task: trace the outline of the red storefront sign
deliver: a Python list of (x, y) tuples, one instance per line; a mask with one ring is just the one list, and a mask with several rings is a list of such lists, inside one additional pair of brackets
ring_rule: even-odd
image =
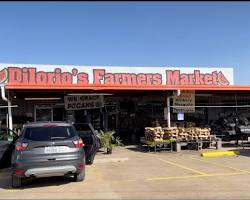
[(202, 86), (228, 86), (233, 84), (233, 72), (231, 68), (184, 68), (176, 69), (178, 68), (151, 67), (153, 68), (145, 67), (79, 67), (71, 67), (63, 66), (65, 67), (45, 66), (37, 66), (32, 67), (28, 66), (19, 66), (7, 65), (0, 72), (0, 82), (4, 83), (12, 88), (15, 86), (19, 88), (29, 86), (33, 88), (53, 88), (53, 86), (61, 88), (68, 87), (79, 87), (83, 86), (87, 87), (94, 86), (103, 86), (115, 88), (126, 87), (150, 87), (177, 86), (197, 85)]

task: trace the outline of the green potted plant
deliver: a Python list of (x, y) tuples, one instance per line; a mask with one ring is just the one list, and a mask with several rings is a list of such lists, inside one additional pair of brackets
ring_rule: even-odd
[(100, 131), (99, 138), (100, 138), (101, 146), (101, 147), (106, 149), (107, 150), (107, 154), (112, 154), (112, 150), (117, 146), (121, 146), (122, 144), (122, 143), (119, 137), (115, 137), (115, 135), (114, 137), (115, 131), (104, 131), (106, 132)]

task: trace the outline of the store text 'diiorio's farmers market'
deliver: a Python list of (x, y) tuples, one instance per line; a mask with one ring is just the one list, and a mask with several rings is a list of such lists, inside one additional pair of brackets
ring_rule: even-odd
[(85, 66), (65, 66), (43, 65), (22, 65), (0, 64), (0, 82), (9, 85), (27, 85), (43, 87), (53, 86), (74, 85), (80, 86), (83, 85), (93, 85), (116, 86), (116, 87), (123, 86), (151, 86), (174, 85), (202, 85), (225, 86), (233, 84), (233, 68), (180, 68), (158, 67), (109, 67), (97, 66), (93, 67)]

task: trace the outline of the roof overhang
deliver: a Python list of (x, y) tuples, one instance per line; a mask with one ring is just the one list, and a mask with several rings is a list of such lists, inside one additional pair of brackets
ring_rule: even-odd
[(127, 90), (132, 90), (136, 91), (143, 90), (148, 91), (152, 90), (153, 91), (157, 91), (162, 90), (160, 91), (179, 90), (190, 90), (201, 91), (199, 90), (206, 91), (250, 91), (250, 85), (240, 85), (220, 86), (198, 85), (169, 85), (147, 86), (132, 86), (110, 85), (93, 84), (83, 85), (73, 85), (75, 86), (69, 85), (51, 85), (46, 86), (42, 85), (28, 85), (20, 84), (22, 85), (10, 84), (6, 84), (6, 89), (13, 90), (24, 90), (22, 89), (29, 90), (61, 90), (95, 90), (93, 91), (100, 90), (114, 90), (118, 91)]

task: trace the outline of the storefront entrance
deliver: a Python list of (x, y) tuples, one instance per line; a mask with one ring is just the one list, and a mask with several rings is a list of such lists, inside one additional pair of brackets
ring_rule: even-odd
[(103, 115), (102, 110), (97, 108), (97, 109), (79, 110), (74, 111), (75, 124), (76, 123), (91, 123), (94, 128), (98, 130), (103, 129)]
[(53, 121), (53, 111), (52, 107), (40, 106), (35, 106), (35, 115), (34, 113), (35, 119), (33, 120), (38, 121)]
[[(13, 109), (13, 119), (14, 127), (22, 128), (23, 123), (35, 121), (66, 121), (74, 123), (91, 123), (96, 130), (104, 130), (102, 131), (114, 130), (124, 143), (132, 143), (139, 142), (140, 137), (144, 136), (145, 127), (155, 126), (158, 122), (163, 127), (168, 126), (164, 117), (164, 101), (166, 92), (160, 91), (136, 91), (138, 92), (124, 91), (123, 93), (109, 92), (112, 94), (104, 97), (104, 103), (102, 107), (84, 109), (66, 110), (64, 98), (67, 93), (60, 91), (51, 92), (43, 91), (44, 92), (33, 91), (33, 96), (38, 97), (48, 96), (48, 100), (25, 100), (29, 93), (24, 91), (15, 92), (16, 97), (13, 101), (13, 105), (18, 105), (18, 108)], [(208, 91), (196, 91), (195, 96), (195, 112), (191, 113), (184, 113), (184, 119), (178, 119), (177, 114), (173, 112), (173, 108), (171, 106), (171, 127), (182, 126), (187, 124), (199, 127), (210, 127), (217, 133), (221, 133), (225, 128), (224, 126), (225, 122), (219, 119), (226, 119), (230, 120), (236, 116), (246, 119), (250, 121), (250, 110), (246, 106), (250, 105), (250, 96), (248, 92), (230, 92)], [(1, 118), (7, 118), (5, 113)], [(58, 99), (51, 100), (52, 97), (56, 97)], [(170, 105), (174, 105), (171, 99)], [(229, 121), (225, 124), (229, 126)], [(167, 94), (171, 95), (171, 91)]]
[(60, 106), (56, 106), (40, 105), (35, 105), (34, 108), (34, 121), (38, 122), (39, 121), (64, 121), (65, 119), (65, 112), (64, 107)]
[(70, 110), (66, 111), (64, 107), (64, 105), (59, 106), (45, 105), (34, 105), (34, 120), (35, 122), (44, 121), (65, 121), (75, 123), (90, 123), (92, 124), (94, 128), (98, 130), (103, 129), (103, 114), (102, 109), (97, 108), (97, 109), (74, 110)]

